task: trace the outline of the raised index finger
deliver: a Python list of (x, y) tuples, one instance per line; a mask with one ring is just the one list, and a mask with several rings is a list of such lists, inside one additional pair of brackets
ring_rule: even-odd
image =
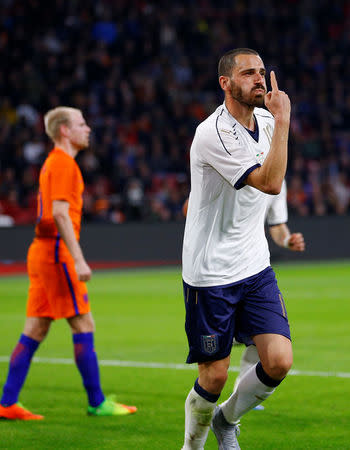
[(270, 74), (270, 78), (272, 91), (278, 91), (278, 86), (276, 76), (274, 71), (271, 71)]

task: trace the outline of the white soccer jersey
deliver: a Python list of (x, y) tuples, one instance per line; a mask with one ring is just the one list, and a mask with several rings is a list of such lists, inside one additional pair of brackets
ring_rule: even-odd
[(231, 116), (224, 104), (198, 126), (191, 147), (191, 186), (183, 245), (183, 280), (190, 285), (202, 287), (226, 285), (246, 278), (260, 272), (270, 264), (270, 255), (264, 229), (264, 223), (271, 196), (242, 183), (250, 172), (263, 163), (269, 151), (274, 127), (274, 118), (266, 109), (255, 108), (254, 113), (256, 121), (256, 138)]
[(285, 180), (283, 182), (281, 192), (277, 195), (273, 196), (269, 196), (268, 207), (266, 217), (267, 224), (270, 226), (284, 224), (282, 223), (287, 223), (288, 219), (287, 198), (287, 189)]

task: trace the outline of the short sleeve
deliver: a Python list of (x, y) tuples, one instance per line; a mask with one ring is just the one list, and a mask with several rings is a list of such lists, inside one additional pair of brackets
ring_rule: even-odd
[(283, 223), (287, 223), (288, 219), (287, 196), (287, 190), (286, 183), (287, 182), (283, 181), (281, 192), (275, 196), (271, 196), (267, 213), (266, 219), (269, 226), (278, 225)]
[(75, 173), (76, 173), (74, 160), (67, 157), (61, 157), (57, 158), (51, 168), (50, 180), (51, 200), (63, 200), (71, 203), (72, 193), (74, 189), (75, 179)]
[(214, 168), (224, 179), (237, 189), (244, 187), (244, 181), (248, 175), (260, 165), (244, 143), (238, 132), (233, 129), (227, 129), (228, 127), (220, 123), (220, 117), (218, 117), (215, 124), (215, 128), (206, 128), (201, 130), (197, 130), (197, 139), (198, 151), (203, 162), (208, 164)]

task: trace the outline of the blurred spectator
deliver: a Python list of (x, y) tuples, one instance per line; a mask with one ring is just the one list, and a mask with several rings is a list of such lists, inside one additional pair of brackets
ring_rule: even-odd
[(350, 200), (350, 187), (344, 172), (339, 172), (336, 176), (330, 179), (329, 184), (328, 198), (336, 213), (340, 215), (346, 214), (349, 210)]
[(39, 115), (35, 108), (31, 105), (29, 103), (23, 102), (16, 108), (16, 112), (18, 119), (23, 118), (26, 124), (30, 126), (34, 126), (38, 123), (39, 117)]
[(142, 220), (143, 216), (144, 216), (143, 212), (144, 204), (144, 192), (142, 184), (139, 179), (131, 178), (127, 183), (125, 192), (126, 218), (127, 220), (134, 221)]
[(35, 138), (24, 143), (23, 149), (23, 153), (24, 157), (28, 164), (29, 165), (33, 165), (38, 164), (42, 161), (41, 156), (42, 158), (45, 148), (44, 143), (37, 138), (39, 137), (33, 137)]
[(14, 219), (10, 216), (5, 214), (3, 214), (3, 209), (0, 202), (0, 227), (10, 227), (14, 225), (15, 223)]
[(11, 217), (16, 225), (28, 224), (29, 223), (34, 223), (36, 216), (36, 208), (24, 208), (20, 205), (18, 193), (16, 188), (10, 189), (6, 198), (0, 202), (1, 208), (3, 214)]
[(294, 176), (288, 186), (288, 194), (287, 198), (291, 214), (296, 213), (301, 216), (307, 216), (310, 212), (308, 204), (308, 198), (305, 192), (303, 185), (302, 180), (300, 176)]

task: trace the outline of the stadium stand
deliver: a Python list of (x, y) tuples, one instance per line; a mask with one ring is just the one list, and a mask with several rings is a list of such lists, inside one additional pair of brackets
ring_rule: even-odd
[(36, 213), (36, 191), (38, 172), (45, 155), (51, 146), (44, 134), (43, 115), (48, 109), (63, 104), (82, 109), (93, 132), (91, 148), (78, 157), (86, 184), (84, 217), (86, 221), (121, 223), (128, 221), (166, 222), (183, 220), (181, 207), (189, 192), (189, 148), (196, 126), (223, 100), (213, 68), (224, 51), (236, 47), (250, 47), (260, 51), (269, 70), (276, 69), (281, 89), (289, 94), (293, 107), (290, 140), (290, 156), (287, 178), (289, 189), (288, 201), (291, 215), (307, 215), (350, 214), (350, 94), (346, 87), (350, 72), (347, 56), (350, 51), (350, 5), (348, 1), (310, 0), (254, 0), (233, 2), (221, 0), (180, 1), (158, 2), (145, 0), (135, 1), (86, 0), (82, 2), (63, 0), (42, 1), (4, 0), (0, 4), (0, 56), (5, 68), (0, 74), (0, 226), (34, 223)]

